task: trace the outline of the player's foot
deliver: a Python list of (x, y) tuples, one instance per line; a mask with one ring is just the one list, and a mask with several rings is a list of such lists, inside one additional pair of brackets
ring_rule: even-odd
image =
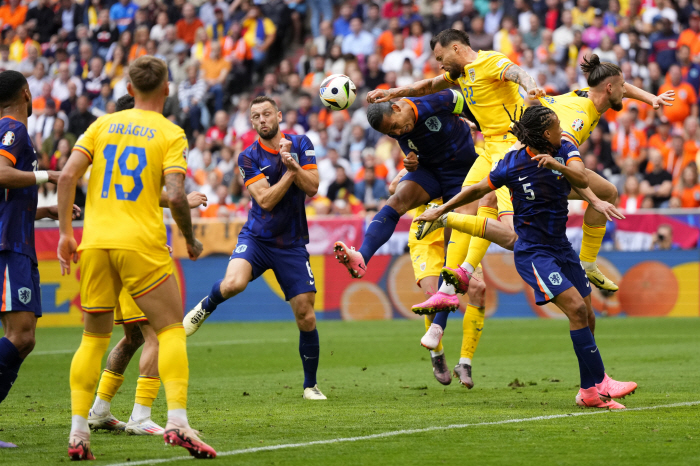
[(14, 444), (12, 444), (14, 443), (0, 441), (0, 448), (15, 448), (18, 446)]
[(71, 431), (69, 439), (68, 455), (72, 461), (89, 460), (96, 460), (90, 449), (90, 432), (75, 431)]
[(600, 395), (603, 399), (618, 398), (623, 398), (630, 394), (634, 393), (637, 388), (637, 383), (633, 382), (620, 382), (610, 378), (606, 373), (603, 380), (600, 384), (596, 384), (596, 387)]
[(444, 353), (436, 356), (431, 356), (431, 360), (433, 368), (433, 372), (435, 377), (437, 381), (443, 385), (449, 385), (451, 382), (451, 375), (449, 369), (447, 365), (446, 360)]
[(200, 459), (216, 458), (216, 451), (210, 446), (200, 440), (193, 429), (179, 419), (169, 419), (163, 437), (166, 445), (176, 446), (180, 446), (188, 450), (191, 456)]
[(585, 269), (589, 281), (599, 289), (611, 292), (615, 292), (619, 289), (618, 285), (604, 275), (599, 269), (596, 264), (594, 269)]
[(472, 373), (472, 369), (471, 365), (467, 364), (457, 364), (454, 369), (454, 376), (459, 379), (461, 385), (462, 385), (469, 389), (473, 388), (474, 384), (471, 373)]
[(166, 432), (162, 427), (152, 421), (150, 417), (139, 421), (135, 421), (130, 417), (129, 421), (126, 425), (125, 429), (126, 433), (134, 435), (162, 435)]
[(459, 300), (457, 296), (438, 291), (427, 300), (425, 302), (412, 306), (412, 312), (419, 315), (432, 314), (439, 312), (447, 311), (452, 312), (458, 309), (459, 305)]
[(108, 430), (123, 431), (127, 424), (117, 419), (109, 412), (105, 415), (100, 416), (95, 414), (92, 408), (89, 412), (88, 420), (88, 424), (91, 429), (96, 431), (99, 430)]
[(425, 335), (421, 339), (421, 345), (431, 350), (433, 350), (438, 346), (440, 342), (444, 332), (442, 327), (438, 325), (433, 323), (429, 328)]
[(314, 387), (308, 387), (304, 389), (303, 396), (304, 399), (313, 400), (327, 400), (326, 396), (321, 392), (317, 385), (312, 386)]
[(458, 267), (454, 269), (447, 267), (443, 267), (441, 273), (443, 280), (454, 287), (457, 293), (463, 294), (467, 293), (471, 277), (471, 273), (459, 265)]
[[(421, 240), (434, 231), (445, 227), (446, 224), (447, 214), (444, 214), (437, 219), (433, 221), (422, 221), (418, 222), (418, 226), (417, 230), (415, 234), (417, 240)], [(439, 206), (436, 204), (431, 204), (429, 208), (435, 208)]]
[(186, 332), (186, 336), (190, 336), (194, 334), (201, 326), (204, 322), (213, 312), (207, 312), (203, 307), (203, 303), (209, 297), (205, 297), (190, 311), (186, 315), (183, 320), (183, 325)]
[(625, 406), (611, 399), (605, 400), (600, 397), (595, 386), (590, 389), (580, 389), (575, 399), (577, 405), (583, 407), (588, 407), (610, 409), (625, 409)]
[(348, 248), (343, 242), (337, 241), (334, 246), (334, 251), (336, 259), (347, 268), (353, 278), (362, 278), (366, 272), (366, 267), (364, 259), (362, 255), (352, 247)]

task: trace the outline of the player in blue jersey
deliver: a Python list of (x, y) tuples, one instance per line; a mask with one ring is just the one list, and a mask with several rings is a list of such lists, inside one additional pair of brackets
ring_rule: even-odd
[(215, 282), (210, 293), (185, 316), (183, 323), (188, 336), (192, 335), (221, 303), (243, 291), (249, 282), (255, 280), (267, 270), (272, 269), (294, 313), (300, 333), (299, 349), (304, 371), (304, 399), (326, 400), (317, 385), (316, 376), (319, 359), (319, 341), (314, 310), (316, 287), (305, 245), (309, 242), (308, 226), (305, 211), (305, 198), (314, 196), (318, 190), (319, 180), (313, 144), (306, 136), (285, 135), (279, 129), (282, 115), (273, 99), (263, 96), (254, 98), (250, 107), (251, 121), (260, 138), (239, 155), (239, 166), (245, 184), (253, 199), (248, 219), (239, 235), (237, 246), (233, 252), (224, 279)]
[[(21, 364), (34, 347), (37, 318), (42, 315), (39, 275), (34, 239), (34, 220), (44, 218), (58, 219), (56, 206), (37, 208), (38, 194), (38, 185), (48, 182), (57, 183), (59, 171), (38, 171), (38, 157), (27, 132), (27, 121), (32, 112), (32, 98), (25, 76), (15, 71), (0, 72), (0, 278), (2, 285), (0, 300), (0, 319), (5, 335), (0, 341), (0, 403), (5, 399), (17, 377)], [(0, 448), (16, 446), (10, 443), (0, 442)], [(74, 206), (74, 215), (80, 212)]]
[(512, 132), (525, 147), (507, 153), (503, 159), (494, 164), (489, 175), (479, 183), (466, 188), (454, 198), (452, 205), (432, 209), (415, 220), (423, 223), (425, 231), (432, 231), (443, 225), (467, 232), (477, 230), (483, 232), (492, 222), (478, 217), (443, 213), (457, 205), (471, 202), (502, 186), (507, 186), (512, 194), (514, 210), (514, 226), (517, 237), (514, 246), (514, 260), (519, 274), (534, 290), (537, 304), (542, 305), (551, 301), (569, 318), (570, 334), (579, 363), (581, 383), (575, 402), (581, 406), (620, 409), (625, 407), (611, 398), (624, 398), (636, 389), (637, 383), (615, 381), (606, 375), (600, 352), (593, 337), (594, 323), (588, 278), (566, 235), (568, 208), (567, 198), (572, 186), (582, 189), (588, 188), (588, 178), (577, 148), (569, 141), (562, 142), (562, 129), (557, 115), (548, 107), (529, 107), (512, 126)]
[[(353, 278), (362, 278), (366, 272), (367, 264), (376, 251), (390, 239), (401, 216), (410, 210), (426, 204), (432, 199), (441, 198), (444, 203), (460, 192), (464, 178), (477, 158), (471, 133), (470, 123), (460, 116), (464, 107), (464, 98), (461, 93), (454, 90), (445, 90), (425, 97), (402, 99), (393, 103), (387, 102), (370, 104), (367, 113), (369, 123), (376, 130), (397, 140), (406, 157), (403, 163), (408, 172), (402, 179), (395, 192), (370, 223), (361, 246), (357, 251), (341, 242), (335, 244), (336, 257), (348, 270)], [(477, 212), (475, 204), (462, 213)], [(464, 242), (452, 238), (455, 244)]]

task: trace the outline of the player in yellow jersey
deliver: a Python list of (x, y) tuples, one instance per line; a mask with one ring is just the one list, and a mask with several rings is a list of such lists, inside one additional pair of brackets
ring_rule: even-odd
[[(159, 344), (158, 368), (166, 393), (168, 416), (164, 437), (166, 444), (182, 446), (197, 458), (215, 457), (217, 452), (199, 439), (188, 423), (186, 410), (189, 375), (185, 333), (181, 320), (182, 304), (166, 243), (166, 233), (159, 204), (162, 188), (165, 182), (169, 205), (174, 219), (185, 238), (190, 259), (195, 260), (201, 254), (202, 245), (194, 236), (184, 185), (188, 147), (184, 132), (160, 114), (168, 94), (167, 67), (163, 61), (151, 56), (137, 58), (130, 66), (128, 92), (135, 97), (135, 109), (99, 117), (77, 142), (59, 181), (58, 191), (60, 230), (58, 254), (63, 273), (70, 273), (70, 260), (77, 262), (80, 250), (81, 301), (85, 316), (85, 330), (79, 347), (72, 361), (70, 373), (72, 420), (68, 452), (72, 460), (93, 459), (87, 418), (99, 376), (101, 360), (108, 346), (113, 324), (113, 309), (117, 306), (119, 293), (123, 287), (144, 313), (157, 335)], [(87, 190), (86, 213), (82, 242), (79, 249), (73, 234), (70, 212), (78, 180), (91, 164), (92, 168)]]

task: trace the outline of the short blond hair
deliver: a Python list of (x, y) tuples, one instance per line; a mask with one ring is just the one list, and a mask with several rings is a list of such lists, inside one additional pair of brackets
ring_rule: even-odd
[(158, 89), (168, 77), (168, 71), (166, 63), (162, 60), (153, 56), (146, 55), (140, 57), (130, 64), (129, 71), (129, 77), (133, 87), (141, 93), (148, 94)]

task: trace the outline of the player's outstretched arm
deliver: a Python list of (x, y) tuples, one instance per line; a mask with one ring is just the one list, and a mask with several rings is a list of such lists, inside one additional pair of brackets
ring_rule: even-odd
[[(55, 206), (41, 207), (37, 208), (35, 220), (40, 220), (46, 218), (57, 220), (59, 219), (58, 212), (58, 205), (53, 205)], [(81, 212), (81, 208), (74, 204), (73, 209), (72, 219), (74, 220), (78, 218)]]
[(77, 244), (73, 234), (72, 222), (73, 218), (73, 210), (76, 188), (78, 181), (85, 173), (91, 162), (84, 153), (78, 150), (74, 150), (60, 175), (58, 182), (57, 192), (58, 200), (58, 214), (60, 235), (57, 253), (61, 268), (62, 274), (70, 274), (70, 265), (71, 259), (75, 264), (78, 261)]
[[(205, 194), (195, 191), (194, 191), (187, 195), (189, 206), (192, 209), (202, 206), (206, 207), (208, 199)], [(159, 206), (165, 208), (169, 207), (167, 191), (161, 191), (161, 196), (159, 202)]]
[(191, 260), (196, 260), (201, 253), (203, 248), (201, 243), (195, 238), (191, 218), (189, 201), (185, 192), (184, 184), (185, 178), (184, 174), (180, 173), (170, 173), (165, 175), (165, 182), (168, 204), (172, 216), (181, 232), (185, 238), (189, 256)]
[(415, 218), (413, 222), (426, 221), (434, 221), (444, 214), (453, 210), (461, 206), (466, 205), (482, 197), (493, 190), (488, 183), (488, 177), (474, 185), (462, 188), (461, 192), (455, 196), (448, 202), (436, 208), (428, 209), (421, 215)]
[(528, 95), (528, 98), (532, 100), (546, 96), (546, 92), (542, 89), (538, 88), (534, 79), (521, 68), (517, 65), (513, 64), (507, 68), (503, 77), (506, 80), (517, 83), (525, 89)]
[(624, 86), (625, 88), (625, 93), (624, 97), (640, 101), (651, 105), (655, 110), (663, 106), (672, 106), (675, 99), (675, 91), (669, 90), (658, 96), (652, 94), (629, 83), (625, 82)]
[(270, 211), (279, 203), (293, 183), (295, 178), (295, 173), (288, 170), (275, 185), (270, 186), (267, 179), (263, 178), (249, 185), (247, 189), (258, 204), (263, 210)]
[(23, 188), (46, 182), (57, 183), (60, 173), (56, 171), (47, 171), (31, 172), (15, 169), (12, 161), (5, 157), (0, 156), (0, 188), (7, 189), (14, 189)]
[(368, 93), (367, 100), (370, 103), (385, 102), (395, 98), (408, 97), (419, 97), (435, 93), (453, 86), (453, 84), (447, 81), (442, 74), (436, 77), (419, 81), (411, 85), (386, 90), (380, 89), (376, 89)]
[(542, 153), (532, 157), (533, 160), (538, 162), (538, 167), (542, 167), (560, 172), (569, 182), (573, 187), (581, 189), (588, 189), (588, 177), (585, 171), (585, 167), (583, 163), (577, 160), (570, 160), (567, 166), (559, 162), (550, 155), (548, 154)]

